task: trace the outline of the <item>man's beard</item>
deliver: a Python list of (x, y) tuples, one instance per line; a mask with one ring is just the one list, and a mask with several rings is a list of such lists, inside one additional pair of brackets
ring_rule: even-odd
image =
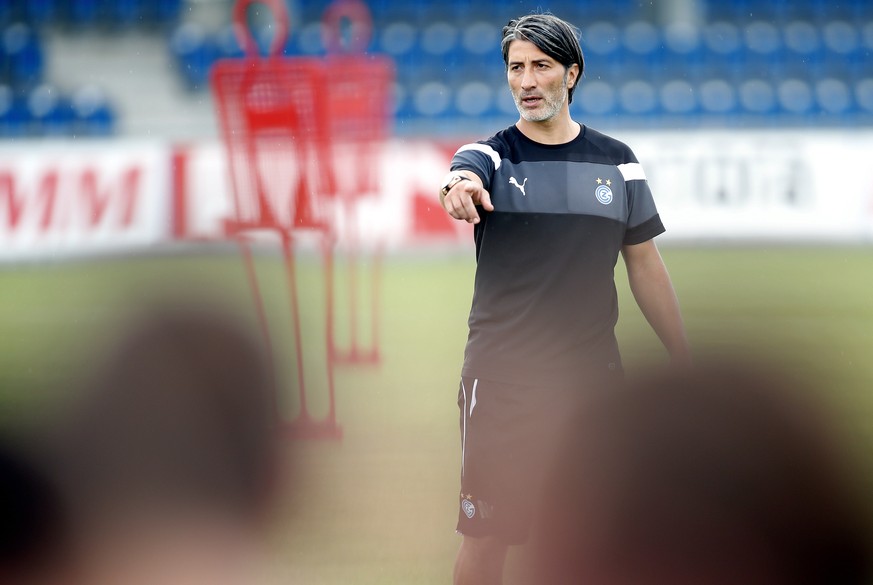
[(535, 110), (528, 110), (524, 108), (521, 100), (525, 97), (529, 97), (537, 94), (531, 94), (525, 95), (523, 91), (517, 93), (511, 90), (512, 95), (518, 111), (523, 119), (529, 122), (541, 122), (553, 118), (560, 110), (567, 96), (567, 76), (565, 73), (562, 84), (555, 92), (543, 92), (541, 96), (544, 102), (540, 107)]

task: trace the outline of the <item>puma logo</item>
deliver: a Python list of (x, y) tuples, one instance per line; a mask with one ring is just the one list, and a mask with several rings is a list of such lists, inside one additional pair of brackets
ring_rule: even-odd
[(528, 179), (529, 178), (525, 178), (522, 184), (519, 184), (515, 178), (514, 177), (510, 177), (508, 182), (518, 188), (521, 192), (523, 196), (526, 196), (525, 189), (525, 185)]

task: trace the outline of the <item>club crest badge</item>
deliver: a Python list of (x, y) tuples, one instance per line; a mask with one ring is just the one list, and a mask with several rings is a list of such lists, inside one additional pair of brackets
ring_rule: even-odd
[(464, 499), (461, 504), (462, 509), (467, 518), (472, 519), (476, 513), (476, 508), (472, 501), (468, 499)]
[(613, 199), (613, 194), (611, 188), (607, 185), (601, 184), (596, 187), (595, 192), (595, 196), (598, 201), (599, 202), (604, 205), (607, 205), (611, 203)]

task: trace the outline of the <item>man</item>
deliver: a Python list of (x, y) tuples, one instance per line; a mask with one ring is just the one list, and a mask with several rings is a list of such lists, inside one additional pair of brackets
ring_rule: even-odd
[(500, 584), (507, 547), (526, 540), (531, 509), (545, 458), (552, 452), (555, 432), (578, 398), (622, 373), (614, 329), (618, 314), (613, 272), (619, 252), (623, 254), (634, 298), (677, 365), (691, 361), (675, 292), (652, 238), (664, 231), (640, 164), (627, 146), (571, 119), (568, 108), (585, 66), (575, 27), (552, 15), (532, 14), (511, 21), (503, 30), (502, 48), (509, 86), (521, 117), (516, 124), (484, 141), (460, 147), (440, 191), (442, 207), (454, 218), (474, 224), (477, 267), (459, 399), (462, 440), (462, 478), (458, 530), (464, 536), (455, 567), (455, 584)]

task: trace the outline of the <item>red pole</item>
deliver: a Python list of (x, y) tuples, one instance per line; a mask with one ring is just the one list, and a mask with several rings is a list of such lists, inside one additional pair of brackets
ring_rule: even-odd
[(301, 328), (295, 265), (291, 236), (287, 231), (282, 231), (281, 234), (283, 251), (290, 295), (292, 325), (294, 333), (297, 368), (297, 377), (300, 401), (300, 419), (305, 420), (310, 419), (307, 404), (306, 395), (302, 344), (303, 342)]
[(278, 384), (276, 379), (275, 362), (271, 338), (265, 310), (259, 287), (253, 259), (250, 248), (243, 236), (239, 236), (238, 241), (241, 248), (247, 277), (253, 296), (257, 317), (266, 348), (266, 352), (273, 390), (273, 396), (275, 416), (277, 421), (281, 418), (279, 414), (278, 393)]

